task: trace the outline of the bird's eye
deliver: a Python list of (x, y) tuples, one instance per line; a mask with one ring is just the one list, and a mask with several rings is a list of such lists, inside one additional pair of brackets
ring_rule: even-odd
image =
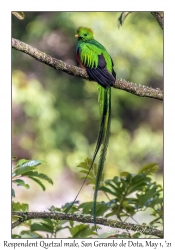
[(84, 34), (84, 36), (87, 36), (87, 34)]

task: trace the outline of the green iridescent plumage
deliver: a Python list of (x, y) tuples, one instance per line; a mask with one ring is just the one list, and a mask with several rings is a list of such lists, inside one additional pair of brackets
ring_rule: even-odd
[(80, 59), (81, 63), (82, 63), (86, 66), (93, 68), (97, 68), (98, 66), (98, 57), (99, 55), (103, 55), (106, 63), (106, 67), (108, 71), (112, 73), (113, 68), (113, 64), (112, 60), (110, 56), (106, 50), (104, 46), (94, 39), (92, 30), (88, 28), (81, 27), (77, 30), (78, 40), (77, 45), (77, 49), (79, 49)]
[[(96, 148), (93, 156), (91, 165), (88, 172), (90, 172), (97, 155), (100, 149), (100, 154), (98, 166), (98, 169), (94, 194), (94, 203), (92, 208), (94, 219), (94, 224), (96, 228), (96, 205), (98, 190), (99, 188), (105, 162), (107, 149), (109, 138), (110, 127), (111, 115), (111, 89), (110, 87), (114, 85), (116, 77), (115, 71), (113, 69), (113, 62), (110, 56), (106, 50), (104, 46), (94, 39), (93, 32), (91, 29), (84, 27), (80, 27), (77, 31), (76, 37), (78, 38), (76, 50), (77, 58), (79, 62), (86, 70), (91, 80), (97, 81), (98, 85), (98, 99), (100, 108), (100, 112), (101, 118), (99, 131), (97, 141)], [(74, 201), (75, 201), (78, 195), (77, 195)]]

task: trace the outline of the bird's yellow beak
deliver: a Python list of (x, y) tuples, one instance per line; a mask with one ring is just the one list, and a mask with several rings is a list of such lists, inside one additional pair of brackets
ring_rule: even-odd
[(80, 36), (77, 34), (74, 36), (78, 38)]

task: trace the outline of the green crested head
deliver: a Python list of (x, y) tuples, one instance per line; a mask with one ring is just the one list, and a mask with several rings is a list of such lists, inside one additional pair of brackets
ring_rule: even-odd
[(90, 28), (84, 27), (79, 27), (77, 31), (77, 34), (74, 36), (76, 37), (80, 40), (85, 41), (87, 41), (95, 38), (93, 36), (93, 32)]

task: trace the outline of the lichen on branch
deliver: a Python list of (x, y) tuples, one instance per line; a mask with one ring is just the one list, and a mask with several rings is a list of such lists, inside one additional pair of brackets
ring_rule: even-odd
[[(71, 75), (77, 76), (83, 78), (89, 81), (89, 77), (85, 69), (80, 68), (73, 65), (70, 65), (49, 55), (19, 40), (12, 38), (12, 48), (27, 54), (39, 61), (57, 70), (59, 70)], [(133, 83), (125, 80), (123, 79), (116, 79), (115, 85), (112, 87), (123, 90), (135, 95), (142, 97), (147, 97), (156, 99), (161, 100), (163, 100), (163, 91), (157, 88), (158, 89), (156, 89), (138, 84)]]
[[(94, 219), (93, 217), (89, 215), (79, 214), (70, 214), (58, 212), (12, 212), (12, 215), (20, 217), (19, 219), (14, 222), (13, 221), (12, 228), (14, 228), (24, 222), (31, 219), (46, 219), (63, 220), (67, 220), (80, 222), (85, 223), (94, 223)], [(112, 220), (101, 217), (98, 217), (96, 220), (97, 224), (108, 226), (114, 228), (118, 228), (126, 230), (131, 230), (131, 231), (143, 233), (143, 234), (148, 235), (156, 236), (160, 238), (163, 238), (163, 232), (157, 229), (152, 227), (135, 224), (120, 221), (116, 220)]]

